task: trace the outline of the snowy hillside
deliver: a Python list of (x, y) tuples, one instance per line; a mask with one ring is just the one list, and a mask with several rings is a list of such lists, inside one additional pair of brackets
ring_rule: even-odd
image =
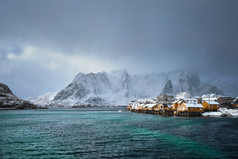
[(0, 109), (36, 109), (37, 107), (37, 106), (27, 101), (21, 99), (14, 95), (7, 85), (6, 85), (2, 83), (0, 83)]
[(237, 85), (233, 84), (230, 84), (218, 78), (212, 78), (206, 82), (208, 83), (215, 86), (219, 89), (222, 90), (224, 95), (229, 96), (237, 96), (238, 92), (238, 88)]
[(199, 95), (208, 94), (206, 93), (222, 94), (223, 92), (215, 86), (201, 82), (197, 73), (180, 70), (176, 70), (164, 73), (155, 73), (143, 75), (132, 75), (128, 74), (126, 70), (117, 70), (109, 73), (105, 72), (93, 73), (86, 74), (82, 73), (77, 74), (73, 81), (64, 89), (63, 89), (54, 97), (53, 104), (68, 105), (70, 106), (73, 105), (87, 104), (100, 106), (105, 105), (111, 106), (116, 105), (126, 105), (132, 100), (143, 98), (153, 98), (157, 95), (162, 94), (168, 94), (175, 95), (180, 92), (189, 92), (192, 96)]
[(49, 92), (47, 93), (43, 94), (45, 95), (41, 95), (36, 98), (28, 98), (25, 100), (27, 100), (37, 105), (44, 106), (51, 105), (51, 103), (54, 98), (58, 92)]

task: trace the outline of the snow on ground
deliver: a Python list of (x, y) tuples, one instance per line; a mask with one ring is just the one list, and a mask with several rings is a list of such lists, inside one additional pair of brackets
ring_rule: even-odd
[(225, 116), (227, 116), (238, 117), (238, 109), (233, 109), (221, 108), (216, 112), (206, 112), (201, 115), (206, 116), (219, 117), (224, 115)]

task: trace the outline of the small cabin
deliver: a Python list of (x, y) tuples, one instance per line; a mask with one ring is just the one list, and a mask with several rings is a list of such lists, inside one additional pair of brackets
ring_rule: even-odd
[(182, 105), (178, 107), (177, 111), (180, 112), (203, 112), (204, 111), (204, 107), (200, 104), (193, 104), (189, 103), (191, 104), (185, 103), (182, 104)]
[(172, 108), (173, 110), (177, 110), (178, 105), (178, 101), (174, 101), (172, 104)]
[(177, 110), (177, 107), (183, 104), (184, 103), (186, 103), (186, 101), (182, 99), (176, 101), (174, 101), (172, 105), (172, 109), (175, 110)]
[(214, 111), (218, 110), (220, 108), (220, 104), (218, 102), (214, 101), (203, 101), (202, 104), (204, 108), (205, 111), (209, 110)]
[(143, 110), (143, 108), (144, 104), (141, 104), (136, 106), (136, 110)]
[(166, 104), (160, 104), (159, 106), (159, 110), (168, 109), (168, 105)]

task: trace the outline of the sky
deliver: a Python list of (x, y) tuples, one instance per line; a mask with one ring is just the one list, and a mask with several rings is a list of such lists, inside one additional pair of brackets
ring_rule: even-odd
[(189, 69), (198, 72), (204, 80), (213, 77), (224, 78), (238, 84), (238, 64), (237, 60), (238, 56), (238, 0), (232, 0), (112, 0), (52, 0), (48, 1), (16, 0), (0, 0), (0, 82), (7, 84), (16, 95), (23, 98), (34, 97), (47, 92), (58, 91), (63, 88), (71, 82), (76, 74), (80, 72), (87, 73), (91, 72), (110, 71), (118, 69), (125, 69), (132, 74), (143, 74), (155, 72), (164, 72), (176, 69)]

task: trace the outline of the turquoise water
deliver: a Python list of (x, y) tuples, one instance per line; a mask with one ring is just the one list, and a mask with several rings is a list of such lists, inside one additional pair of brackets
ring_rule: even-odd
[(203, 117), (193, 118), (171, 117), (162, 117), (158, 115), (145, 114), (126, 112), (120, 112), (111, 109), (107, 110), (89, 109), (73, 109), (63, 110), (59, 109), (53, 110), (22, 110), (0, 111), (0, 158), (81, 158), (238, 158), (238, 118), (213, 118)]

